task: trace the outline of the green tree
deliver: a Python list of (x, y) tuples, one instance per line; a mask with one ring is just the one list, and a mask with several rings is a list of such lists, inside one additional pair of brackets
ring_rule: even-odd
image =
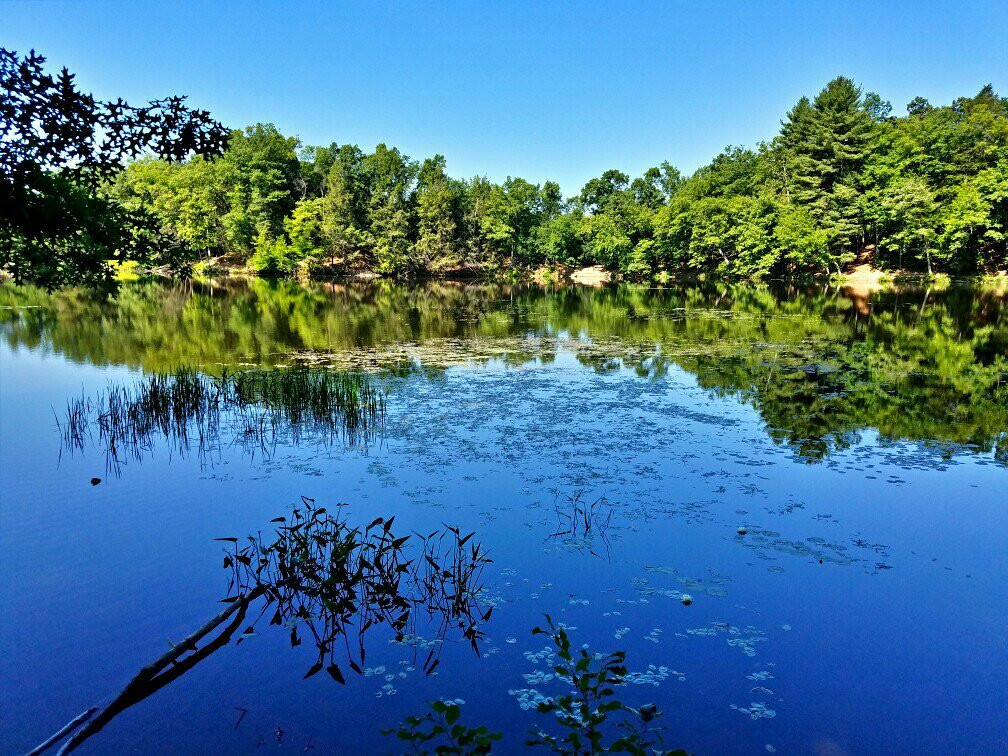
[(227, 249), (244, 256), (250, 254), (257, 240), (264, 234), (271, 239), (283, 235), (284, 219), (294, 210), (297, 185), (301, 177), (301, 169), (297, 154), (299, 142), (296, 138), (283, 136), (272, 124), (256, 124), (241, 130), (233, 130), (228, 147), (217, 165), (220, 188), (228, 207), (221, 219)]
[(458, 255), (459, 245), (456, 220), (458, 213), (458, 201), (456, 188), (445, 173), (445, 158), (438, 155), (425, 161), (420, 170), (417, 192), (418, 235), (416, 246), (417, 261), (430, 271), (440, 271), (456, 267), (461, 263)]
[(415, 265), (416, 261), (411, 259), (411, 222), (415, 201), (413, 193), (418, 170), (417, 164), (395, 148), (389, 148), (382, 142), (376, 147), (374, 152), (364, 157), (363, 166), (366, 173), (369, 192), (366, 210), (368, 227), (374, 247), (373, 254), (379, 271), (394, 273), (403, 271)]
[(77, 89), (74, 75), (64, 68), (55, 77), (44, 70), (45, 58), (31, 51), (26, 57), (0, 47), (0, 116), (4, 135), (0, 142), (0, 268), (9, 271), (18, 281), (39, 283), (51, 287), (68, 283), (109, 281), (113, 271), (110, 262), (136, 260), (161, 263), (177, 261), (178, 242), (163, 235), (157, 221), (141, 209), (123, 207), (106, 190), (127, 161), (148, 154), (167, 160), (181, 160), (193, 154), (216, 155), (227, 145), (228, 131), (204, 111), (188, 109), (182, 97), (169, 97), (137, 107), (121, 101), (103, 102)]
[(343, 145), (337, 149), (326, 180), (322, 206), (322, 232), (333, 270), (340, 265), (350, 268), (361, 267), (367, 263), (367, 255), (373, 248), (373, 237), (370, 232), (367, 211), (370, 193), (369, 178), (365, 169), (363, 152), (354, 145)]
[(925, 257), (928, 274), (933, 273), (932, 258), (936, 236), (937, 208), (934, 195), (923, 178), (917, 177), (906, 177), (892, 185), (882, 199), (883, 210), (892, 231), (886, 237), (883, 243), (901, 256), (907, 253)]

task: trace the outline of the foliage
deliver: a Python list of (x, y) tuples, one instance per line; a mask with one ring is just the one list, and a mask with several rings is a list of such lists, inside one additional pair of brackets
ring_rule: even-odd
[[(37, 288), (0, 285), (0, 335), (11, 348), (44, 348), (72, 360), (100, 366), (125, 365), (151, 372), (173, 372), (177, 365), (219, 363), (234, 371), (254, 365), (271, 370), (279, 353), (319, 360), (349, 370), (395, 369), (433, 371), (473, 356), (450, 345), (457, 339), (481, 341), (511, 364), (554, 359), (558, 348), (572, 351), (586, 364), (606, 371), (615, 357), (645, 376), (660, 376), (676, 365), (692, 374), (704, 389), (741, 396), (761, 414), (774, 438), (808, 460), (824, 459), (869, 427), (888, 439), (928, 439), (957, 448), (964, 445), (1008, 459), (1008, 329), (1003, 288), (900, 288), (870, 296), (823, 285), (727, 285), (713, 281), (658, 289), (631, 285), (588, 291), (574, 287), (547, 292), (537, 287), (427, 284), (407, 287), (381, 281), (363, 285), (254, 280), (211, 284), (123, 284), (113, 298), (75, 288), (50, 294)], [(553, 337), (566, 332), (587, 340), (557, 344)], [(408, 354), (417, 358), (404, 367), (398, 360)]]
[[(857, 258), (884, 268), (955, 273), (993, 272), (1008, 266), (1008, 103), (987, 85), (975, 96), (936, 107), (917, 97), (902, 117), (893, 116), (891, 105), (843, 76), (833, 79), (815, 97), (802, 97), (787, 113), (776, 136), (752, 149), (731, 146), (687, 178), (665, 161), (635, 178), (613, 168), (588, 181), (578, 194), (565, 200), (555, 182), (535, 184), (515, 176), (497, 184), (479, 176), (464, 181), (450, 177), (441, 154), (419, 162), (382, 143), (369, 153), (354, 145), (307, 146), (264, 123), (226, 133), (202, 111), (188, 111), (176, 97), (143, 108), (97, 103), (73, 89), (72, 76), (41, 80), (42, 99), (28, 96), (42, 60), (31, 55), (23, 62), (5, 51), (4, 78), (11, 83), (3, 112), (31, 146), (16, 161), (23, 190), (8, 212), (6, 266), (20, 278), (53, 285), (96, 277), (106, 269), (106, 259), (181, 263), (197, 255), (227, 255), (261, 273), (334, 275), (367, 270), (390, 276), (483, 273), (555, 264), (600, 265), (639, 280), (678, 272), (752, 278), (837, 274)], [(4, 141), (5, 163), (17, 148)], [(154, 154), (135, 161), (120, 173), (121, 161)]]
[(65, 419), (60, 425), (65, 447), (72, 452), (84, 449), (88, 442), (95, 439), (104, 450), (109, 467), (116, 469), (131, 458), (138, 459), (151, 450), (158, 437), (184, 455), (194, 442), (202, 458), (220, 439), (222, 425), (233, 431), (234, 441), (253, 451), (267, 449), (281, 433), (288, 433), (297, 441), (303, 433), (322, 443), (343, 442), (351, 445), (367, 443), (384, 420), (385, 396), (366, 375), (305, 368), (224, 371), (221, 376), (205, 375), (189, 367), (179, 367), (168, 373), (156, 373), (143, 377), (130, 386), (112, 385), (92, 398), (85, 396), (69, 401)]
[[(608, 654), (593, 654), (585, 647), (574, 652), (566, 629), (546, 615), (548, 630), (537, 627), (531, 633), (550, 636), (560, 662), (554, 668), (558, 681), (569, 686), (570, 692), (541, 702), (537, 708), (538, 713), (551, 715), (564, 734), (558, 735), (539, 729), (532, 730), (524, 746), (531, 747), (545, 746), (556, 753), (567, 754), (627, 753), (643, 756), (653, 753), (686, 756), (683, 750), (666, 751), (662, 747), (661, 728), (655, 729), (655, 722), (663, 715), (653, 703), (634, 708), (616, 699), (616, 688), (624, 685), (627, 672), (624, 652), (618, 651)], [(476, 754), (490, 753), (495, 742), (501, 741), (502, 733), (491, 733), (486, 726), (470, 727), (460, 722), (461, 710), (458, 701), (433, 701), (424, 716), (409, 716), (395, 729), (382, 730), (385, 735), (395, 734), (399, 740), (409, 744), (413, 753)]]
[(44, 71), (45, 58), (32, 51), (25, 56), (0, 48), (0, 115), (4, 136), (0, 143), (0, 264), (19, 281), (32, 281), (52, 288), (70, 282), (107, 282), (113, 273), (109, 261), (142, 260), (151, 263), (175, 262), (179, 256), (176, 242), (185, 236), (165, 237), (158, 226), (172, 215), (158, 216), (158, 209), (138, 204), (128, 208), (109, 197), (106, 188), (128, 161), (149, 154), (163, 161), (178, 162), (191, 155), (218, 155), (227, 144), (227, 130), (204, 111), (187, 108), (182, 97), (168, 97), (135, 107), (121, 100), (102, 102), (78, 90), (73, 76), (65, 67), (55, 76)]
[[(261, 534), (249, 535), (241, 547), (237, 538), (217, 539), (232, 544), (223, 564), (232, 574), (227, 602), (251, 595), (263, 595), (266, 607), (260, 617), (273, 610), (269, 624), (289, 629), (291, 648), (302, 645), (301, 629), (309, 632), (317, 655), (305, 678), (324, 670), (338, 683), (346, 682), (336, 658), (343, 647), (349, 669), (363, 675), (366, 656), (365, 638), (374, 627), (390, 627), (396, 643), (417, 637), (419, 616), (427, 617), (434, 638), (422, 667), (428, 676), (439, 664), (439, 653), (450, 630), (456, 630), (477, 654), (493, 607), (483, 612), (479, 606), (482, 570), (491, 561), (480, 543), (450, 527), (425, 535), (397, 536), (392, 529), (395, 518), (378, 517), (365, 526), (350, 526), (340, 507), (332, 512), (303, 496), (301, 505), (292, 509), (290, 517), (278, 517), (273, 542), (264, 541)], [(409, 553), (411, 544), (419, 543), (419, 552)], [(356, 649), (347, 642), (353, 633)], [(255, 622), (244, 633), (254, 633)]]
[[(624, 652), (619, 651), (608, 654), (592, 654), (584, 647), (572, 653), (570, 639), (565, 629), (554, 624), (550, 616), (546, 615), (548, 630), (536, 626), (531, 632), (549, 636), (561, 662), (553, 668), (559, 678), (570, 685), (571, 692), (538, 704), (538, 713), (553, 714), (564, 733), (561, 737), (542, 730), (533, 730), (526, 746), (548, 746), (553, 752), (566, 754), (627, 753), (642, 755), (650, 753), (662, 742), (660, 732), (652, 730), (654, 721), (662, 715), (653, 703), (634, 709), (615, 698), (615, 688), (622, 685), (627, 672)], [(686, 755), (682, 750), (673, 753)]]
[(490, 753), (495, 742), (501, 740), (502, 734), (490, 732), (487, 727), (483, 725), (473, 728), (459, 722), (460, 708), (456, 702), (434, 701), (429, 704), (430, 710), (422, 716), (409, 716), (395, 729), (382, 730), (382, 734), (388, 735), (395, 734), (399, 740), (409, 744), (414, 753), (458, 754), (467, 756)]

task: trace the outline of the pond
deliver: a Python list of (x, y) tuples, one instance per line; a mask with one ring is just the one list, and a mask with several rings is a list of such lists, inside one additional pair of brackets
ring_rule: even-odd
[[(700, 284), (667, 287), (545, 288), (464, 284), (295, 284), (260, 281), (125, 285), (113, 295), (0, 286), (0, 583), (4, 609), (0, 623), (0, 753), (27, 752), (91, 706), (106, 707), (136, 674), (258, 585), (257, 601), (240, 605), (193, 654), (164, 665), (167, 676), (132, 692), (81, 746), (93, 753), (399, 752), (410, 745), (386, 733), (436, 700), (459, 706), (461, 722), (504, 734), (494, 750), (518, 752), (532, 728), (556, 731), (554, 714), (536, 712), (536, 703), (565, 694), (550, 636), (530, 632), (550, 617), (579, 650), (626, 653), (626, 674), (617, 696), (630, 707), (657, 704), (665, 745), (699, 753), (1004, 752), (1008, 656), (1008, 309), (1003, 291), (955, 286), (860, 293), (840, 288)], [(339, 538), (356, 528), (359, 589), (335, 602), (325, 592)], [(305, 539), (325, 568), (321, 576), (270, 545), (325, 508)], [(367, 549), (396, 543), (394, 570)]]

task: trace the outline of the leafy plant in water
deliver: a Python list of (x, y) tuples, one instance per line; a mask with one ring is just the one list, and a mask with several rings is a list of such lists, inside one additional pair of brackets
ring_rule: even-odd
[[(236, 601), (255, 592), (266, 597), (262, 617), (273, 607), (270, 624), (289, 628), (291, 647), (303, 644), (299, 629), (307, 629), (317, 650), (317, 658), (304, 677), (309, 677), (324, 669), (339, 683), (346, 681), (337, 661), (337, 643), (342, 639), (349, 668), (362, 675), (366, 656), (364, 638), (371, 628), (383, 625), (391, 628), (398, 643), (416, 638), (417, 617), (426, 617), (435, 637), (422, 667), (430, 675), (439, 663), (438, 655), (449, 632), (455, 630), (479, 653), (478, 643), (484, 638), (483, 624), (490, 619), (492, 607), (483, 612), (479, 606), (482, 569), (491, 561), (479, 543), (472, 542), (473, 534), (463, 535), (454, 527), (425, 535), (398, 536), (392, 531), (394, 518), (377, 518), (365, 527), (350, 527), (339, 508), (333, 513), (306, 497), (289, 518), (277, 517), (276, 538), (267, 545), (260, 534), (248, 537), (244, 547), (234, 538), (219, 539), (233, 544), (223, 563), (232, 573), (227, 601)], [(407, 553), (410, 541), (420, 543), (419, 552)], [(245, 630), (245, 636), (254, 632), (255, 621)], [(352, 649), (349, 638), (354, 637), (356, 649)]]
[[(536, 626), (532, 634), (549, 636), (557, 650), (557, 655), (561, 662), (553, 668), (558, 678), (570, 684), (572, 692), (540, 703), (536, 710), (543, 714), (553, 714), (565, 734), (558, 736), (542, 730), (533, 730), (525, 745), (549, 747), (554, 753), (577, 754), (591, 754), (607, 752), (646, 754), (656, 750), (662, 742), (660, 731), (653, 728), (653, 723), (661, 715), (655, 704), (634, 708), (615, 699), (615, 688), (624, 684), (626, 675), (625, 652), (619, 651), (608, 654), (593, 654), (584, 648), (572, 653), (570, 639), (565, 629), (554, 624), (550, 616), (546, 615), (548, 630)], [(685, 755), (683, 751), (671, 752)]]
[[(662, 714), (654, 703), (634, 708), (617, 700), (615, 688), (624, 684), (627, 673), (624, 651), (594, 655), (584, 648), (572, 653), (570, 639), (565, 629), (554, 624), (550, 616), (546, 615), (548, 630), (537, 627), (531, 632), (550, 636), (561, 663), (553, 667), (558, 679), (571, 685), (571, 693), (546, 700), (536, 708), (540, 714), (552, 714), (566, 734), (556, 735), (537, 728), (524, 743), (529, 747), (546, 746), (556, 753), (568, 754), (627, 753), (643, 756), (652, 753), (686, 756), (683, 750), (664, 751), (661, 729), (653, 725)], [(424, 716), (409, 716), (396, 728), (381, 731), (387, 735), (394, 734), (416, 753), (480, 754), (489, 753), (502, 734), (491, 733), (485, 725), (474, 728), (458, 722), (461, 712), (457, 701), (434, 701)]]
[(450, 701), (435, 701), (430, 703), (430, 710), (422, 716), (409, 716), (395, 729), (382, 730), (382, 734), (388, 735), (395, 734), (399, 740), (409, 744), (411, 749), (415, 753), (459, 754), (463, 755), (484, 754), (491, 752), (494, 743), (500, 740), (503, 735), (499, 732), (492, 732), (484, 725), (473, 728), (459, 722), (460, 708), (458, 704)]
[[(285, 517), (275, 518), (277, 539), (265, 546), (260, 535), (248, 537), (248, 545), (240, 547), (237, 537), (216, 539), (231, 544), (223, 563), (232, 573), (226, 608), (133, 677), (119, 693), (84, 711), (30, 752), (37, 755), (65, 740), (60, 753), (72, 751), (123, 712), (166, 686), (229, 642), (244, 624), (248, 611), (262, 599), (262, 611), (238, 636), (237, 643), (254, 635), (256, 624), (273, 608), (271, 623), (289, 628), (292, 647), (302, 644), (299, 627), (309, 629), (319, 656), (304, 677), (310, 677), (325, 668), (335, 681), (345, 682), (334, 651), (338, 640), (343, 637), (351, 669), (361, 674), (365, 657), (364, 636), (370, 628), (385, 623), (393, 628), (399, 641), (413, 631), (417, 614), (439, 619), (424, 670), (429, 674), (437, 665), (437, 654), (453, 625), (479, 654), (478, 643), (484, 636), (482, 624), (490, 619), (491, 611), (481, 612), (477, 603), (482, 587), (480, 576), (489, 559), (480, 545), (454, 527), (417, 538), (422, 544), (420, 554), (409, 560), (404, 549), (411, 536), (397, 537), (392, 532), (393, 519), (376, 518), (365, 528), (351, 528), (337, 511), (335, 517), (306, 497), (293, 512), (290, 524)], [(451, 733), (460, 742), (477, 744), (480, 728), (467, 735), (453, 727)], [(358, 652), (352, 653), (348, 639), (355, 627)]]
[(579, 491), (573, 496), (568, 496), (565, 505), (556, 505), (555, 509), (558, 520), (558, 529), (548, 537), (556, 538), (580, 551), (586, 548), (593, 556), (600, 556), (595, 549), (596, 535), (600, 539), (608, 556), (610, 544), (607, 534), (613, 512), (607, 499), (603, 496), (591, 502), (586, 502), (583, 497), (584, 491)]

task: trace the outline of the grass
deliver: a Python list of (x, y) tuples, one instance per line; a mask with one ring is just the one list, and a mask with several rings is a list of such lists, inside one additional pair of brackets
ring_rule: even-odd
[(232, 442), (256, 449), (268, 449), (287, 433), (297, 443), (305, 432), (325, 443), (367, 444), (385, 418), (385, 396), (369, 377), (360, 374), (305, 367), (227, 372), (218, 377), (207, 375), (189, 367), (181, 367), (172, 372), (147, 375), (129, 386), (111, 385), (93, 397), (83, 396), (68, 403), (64, 421), (59, 423), (65, 448), (82, 451), (88, 442), (97, 438), (113, 468), (152, 450), (157, 439), (163, 439), (179, 452), (187, 452), (195, 443), (201, 455), (220, 441), (222, 427), (232, 431)]

